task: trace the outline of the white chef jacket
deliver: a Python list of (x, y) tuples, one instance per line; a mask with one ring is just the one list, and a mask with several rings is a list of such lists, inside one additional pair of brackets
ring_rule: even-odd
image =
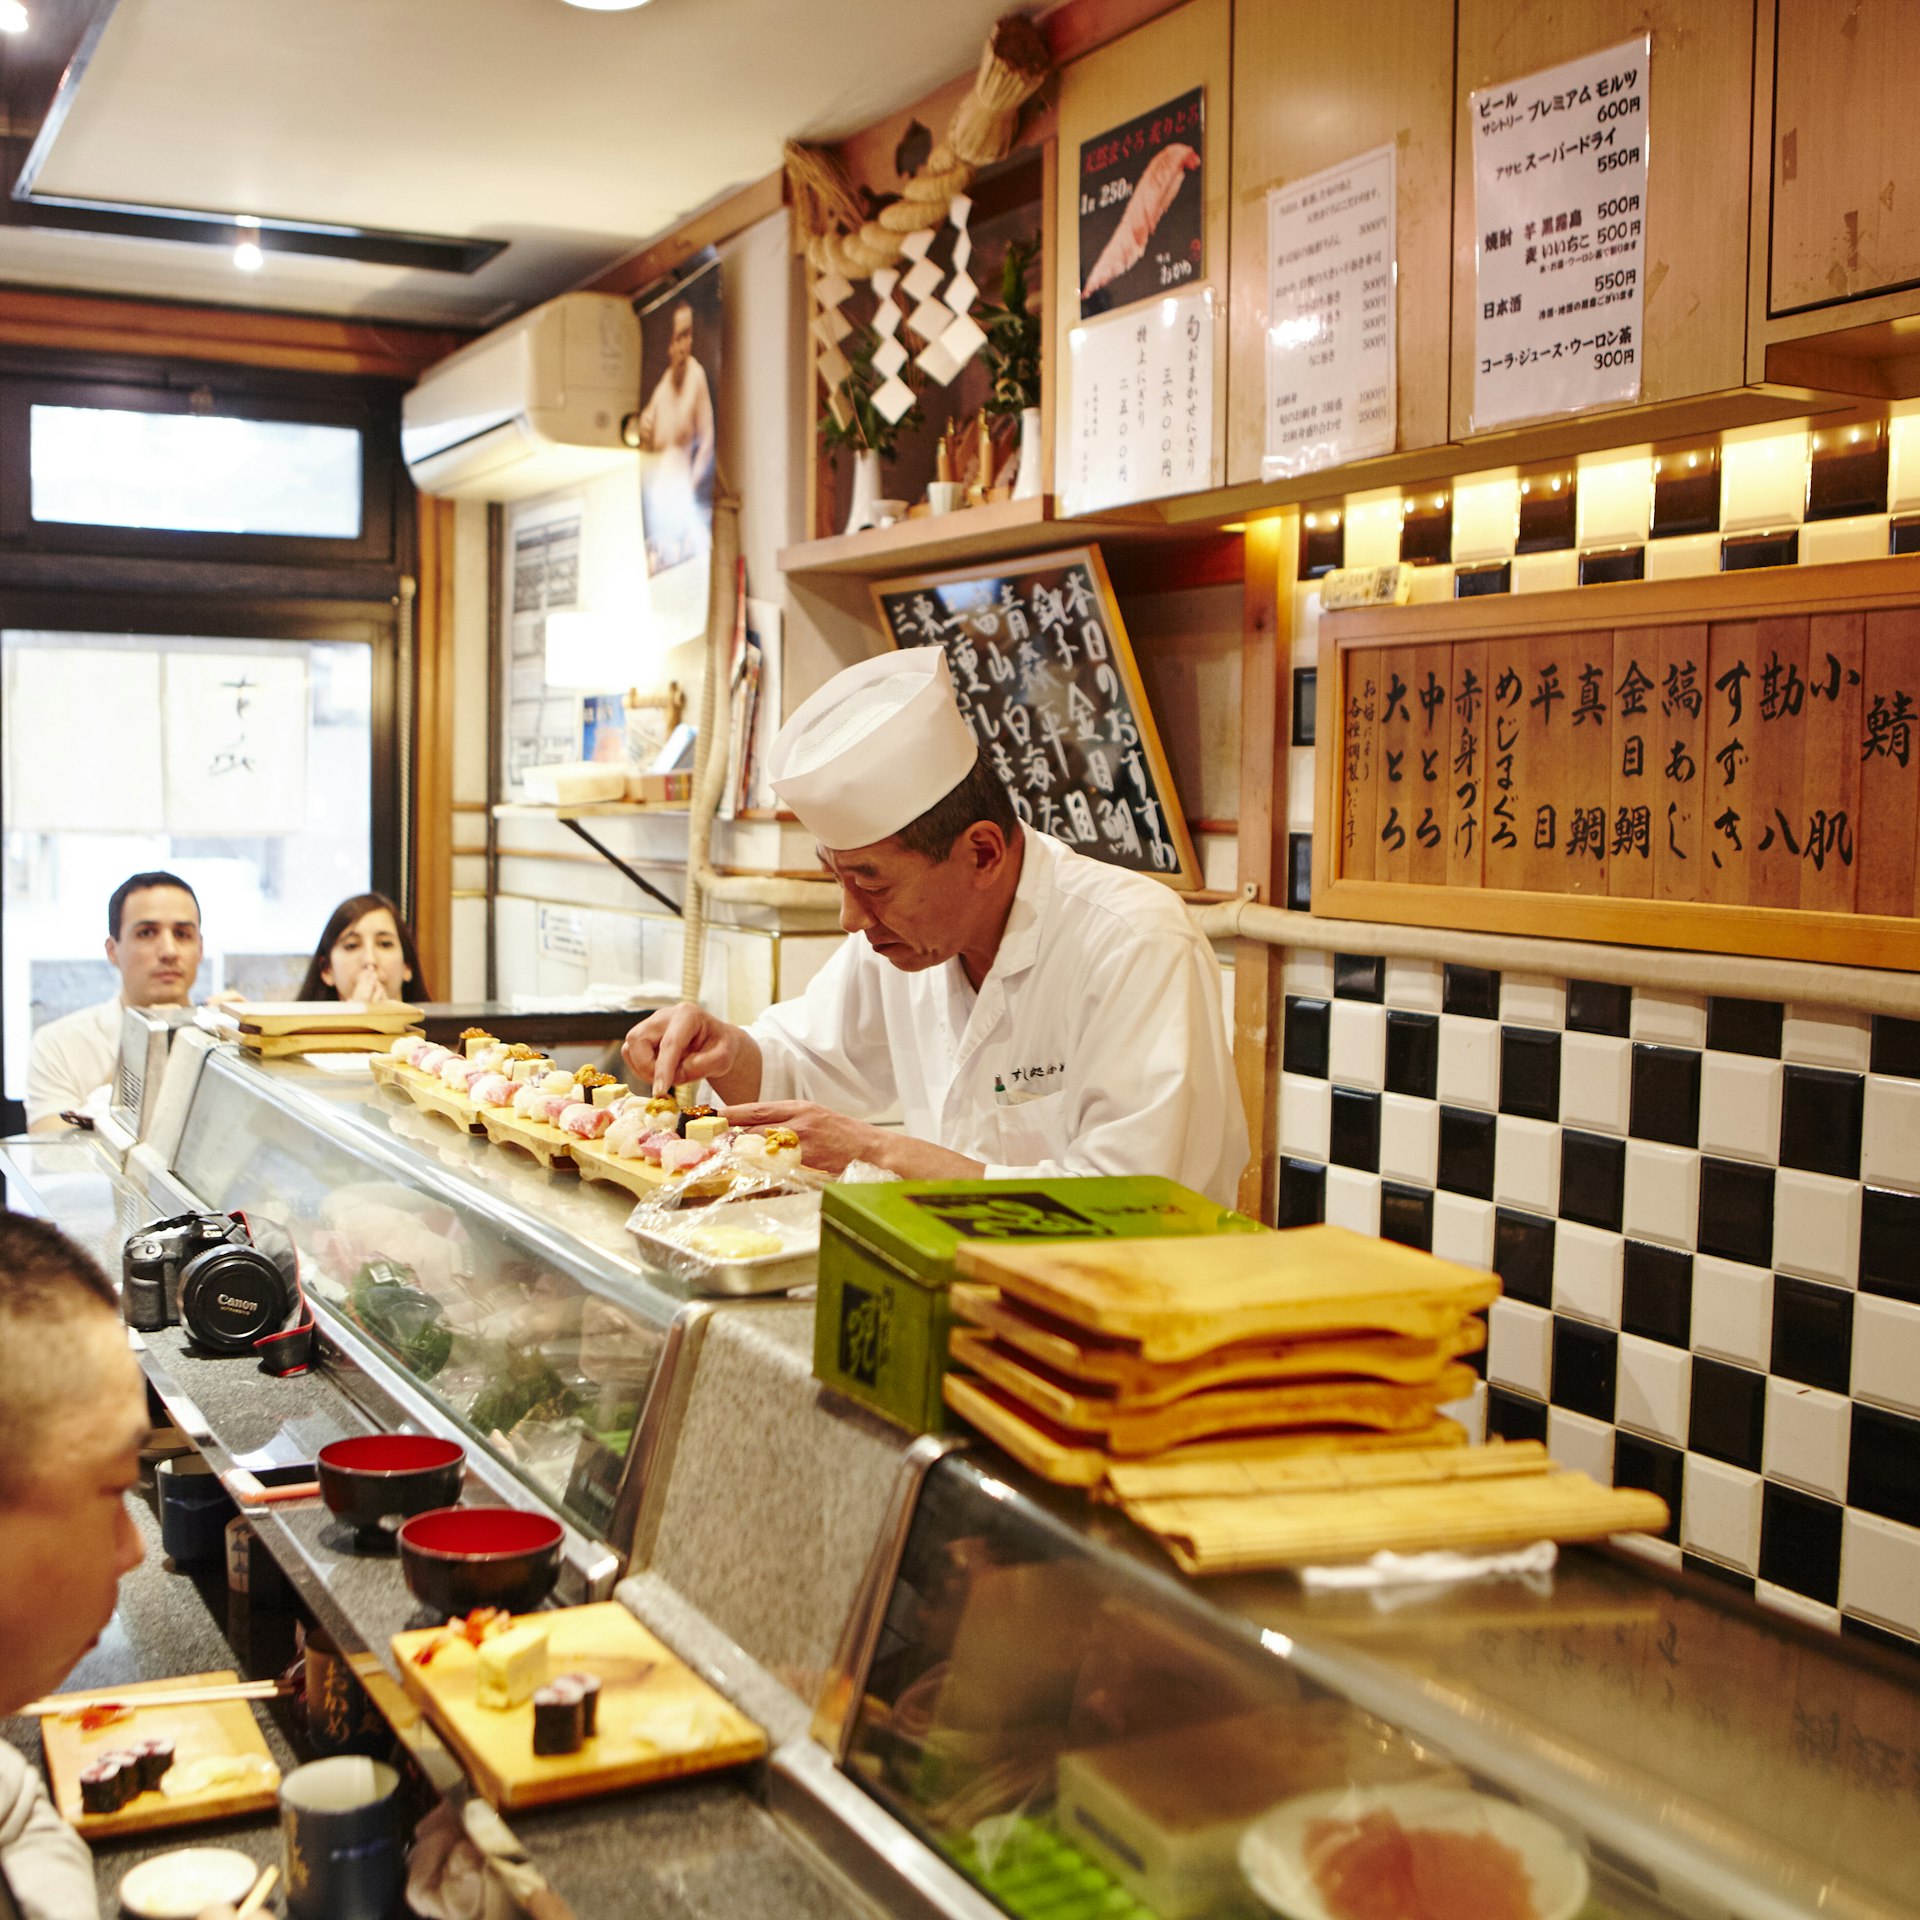
[(31, 1044), (25, 1105), (28, 1128), (60, 1113), (81, 1110), (92, 1097), (115, 1082), (125, 1006), (117, 993), (112, 999), (56, 1019), (35, 1033)]
[(905, 1132), (985, 1162), (989, 1178), (1083, 1174), (1163, 1174), (1230, 1206), (1250, 1146), (1225, 1027), (1221, 975), (1213, 953), (1174, 894), (1157, 881), (1080, 855), (1052, 837), (1023, 826), (1024, 859), (1015, 898), (992, 968), (975, 995), (957, 958), (919, 973), (896, 969), (859, 936), (848, 938), (800, 997), (769, 1009), (750, 1029), (762, 1052), (762, 1101), (807, 1100), (865, 1119), (901, 1107)]

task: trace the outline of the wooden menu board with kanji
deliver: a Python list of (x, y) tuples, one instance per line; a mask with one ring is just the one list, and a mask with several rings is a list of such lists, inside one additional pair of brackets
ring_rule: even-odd
[(1920, 737), (1920, 559), (1890, 559), (1327, 615), (1322, 621), (1313, 910), (1334, 916), (1920, 969)]
[(877, 583), (872, 592), (882, 626), (898, 647), (939, 644), (945, 647), (960, 708), (981, 747), (1008, 788), (1020, 819), (1093, 857), (1193, 889), (1199, 885), (1195, 853), (1100, 551), (1088, 547)]

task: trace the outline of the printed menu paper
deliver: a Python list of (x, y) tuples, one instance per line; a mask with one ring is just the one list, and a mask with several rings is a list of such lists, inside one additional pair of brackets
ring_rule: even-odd
[(1472, 424), (1475, 431), (1519, 420), (1633, 402), (1641, 394), (1650, 42), (1645, 37), (1470, 96), (1475, 188), (1476, 311)]
[(1070, 426), (1061, 472), (1063, 510), (1074, 515), (1215, 485), (1213, 445), (1214, 303), (1210, 288), (1074, 328), (1070, 335)]
[(1269, 269), (1266, 430), (1262, 477), (1273, 480), (1392, 451), (1396, 441), (1394, 149), (1388, 146), (1268, 194)]

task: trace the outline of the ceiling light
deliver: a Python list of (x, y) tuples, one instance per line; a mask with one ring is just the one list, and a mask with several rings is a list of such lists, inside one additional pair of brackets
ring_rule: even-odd
[(20, 34), (29, 30), (30, 20), (23, 0), (0, 0), (0, 33)]
[(566, 0), (566, 4), (592, 11), (620, 11), (634, 9), (647, 3), (647, 0)]
[[(264, 253), (256, 238), (248, 232), (234, 248), (234, 265), (238, 270), (248, 273), (258, 272), (264, 264)], [(256, 222), (241, 221), (242, 228), (258, 227)]]

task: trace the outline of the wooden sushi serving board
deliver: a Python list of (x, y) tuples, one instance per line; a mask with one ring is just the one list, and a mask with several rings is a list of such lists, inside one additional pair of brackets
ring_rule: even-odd
[[(169, 1695), (190, 1689), (236, 1683), (239, 1674), (230, 1669), (71, 1695), (78, 1708), (90, 1702), (114, 1701), (138, 1708), (131, 1715), (90, 1733), (83, 1730), (78, 1719), (47, 1715), (40, 1724), (52, 1799), (61, 1815), (89, 1839), (210, 1821), (275, 1807), (280, 1778), (249, 1703), (242, 1701), (168, 1703), (164, 1698), (144, 1708), (136, 1706), (143, 1694)], [(175, 1771), (199, 1760), (228, 1759), (249, 1763), (246, 1779), (174, 1797), (159, 1789), (149, 1789), (112, 1814), (83, 1813), (79, 1778), (82, 1771), (105, 1754), (147, 1739), (171, 1740), (176, 1747)]]
[(1245, 1382), (1354, 1375), (1409, 1385), (1435, 1380), (1450, 1362), (1485, 1345), (1485, 1323), (1470, 1315), (1440, 1340), (1418, 1340), (1391, 1334), (1328, 1336), (1305, 1340), (1258, 1342), (1217, 1350), (1186, 1363), (1155, 1363), (1143, 1359), (1134, 1345), (1089, 1334), (1031, 1309), (989, 1287), (961, 1282), (950, 1290), (955, 1316), (997, 1336), (1008, 1347), (1068, 1377), (1111, 1392), (1118, 1400), (1136, 1408), (1162, 1404), (1191, 1393)]
[(618, 1186), (640, 1200), (651, 1198), (671, 1177), (660, 1167), (646, 1160), (612, 1155), (601, 1142), (575, 1139), (571, 1149), (572, 1158), (583, 1179)]
[(582, 1142), (547, 1122), (532, 1121), (508, 1108), (482, 1107), (475, 1108), (475, 1131), (483, 1131), (494, 1145), (508, 1145), (530, 1154), (550, 1171), (574, 1171), (578, 1169), (572, 1150)]
[(484, 1131), (480, 1109), (465, 1095), (447, 1086), (436, 1077), (425, 1076), (414, 1070), (403, 1068), (399, 1084), (418, 1108), (446, 1119), (468, 1132), (477, 1133)]
[[(532, 1751), (534, 1709), (530, 1702), (504, 1712), (480, 1707), (475, 1700), (479, 1655), (457, 1635), (443, 1641), (437, 1629), (396, 1634), (392, 1645), (403, 1683), (455, 1749), (476, 1786), (493, 1805), (505, 1809), (578, 1798), (746, 1763), (765, 1755), (766, 1733), (697, 1676), (617, 1601), (519, 1616), (514, 1625), (535, 1624), (548, 1628), (548, 1673), (589, 1672), (601, 1680), (596, 1735), (574, 1754), (536, 1757)], [(419, 1664), (420, 1650), (435, 1639), (441, 1642), (428, 1665)]]
[(371, 1057), (384, 1048), (387, 1036), (368, 1032), (289, 1033), (273, 1035), (252, 1033), (243, 1029), (238, 1042), (246, 1051), (264, 1058), (296, 1057), (307, 1053), (366, 1053)]
[(385, 1035), (390, 1045), (392, 1039), (421, 1027), (424, 1017), (417, 1007), (400, 1003), (362, 1004), (358, 1003), (242, 1002), (229, 1010), (243, 1034), (276, 1035), (348, 1032)]
[(1501, 1291), (1497, 1276), (1324, 1224), (1292, 1230), (1146, 1241), (1119, 1240), (1018, 1245), (964, 1239), (954, 1255), (960, 1273), (1086, 1330), (1135, 1343), (1143, 1360), (1182, 1362), (1236, 1343), (1368, 1331), (1434, 1341), (1450, 1336), (1462, 1317), (1489, 1304)]

